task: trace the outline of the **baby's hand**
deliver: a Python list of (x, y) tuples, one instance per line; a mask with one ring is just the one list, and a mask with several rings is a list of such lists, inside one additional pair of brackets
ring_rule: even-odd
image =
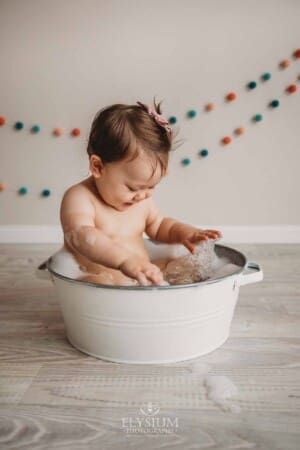
[(220, 231), (216, 230), (203, 230), (195, 228), (194, 231), (190, 229), (187, 228), (187, 229), (186, 233), (183, 233), (182, 240), (182, 244), (193, 254), (195, 254), (196, 250), (196, 245), (200, 242), (204, 240), (213, 239), (218, 239), (222, 237), (222, 233)]
[(138, 256), (131, 256), (122, 263), (118, 268), (126, 275), (137, 280), (141, 286), (145, 286), (153, 284), (156, 285), (161, 285), (165, 284), (161, 270), (155, 265), (145, 258), (142, 258)]

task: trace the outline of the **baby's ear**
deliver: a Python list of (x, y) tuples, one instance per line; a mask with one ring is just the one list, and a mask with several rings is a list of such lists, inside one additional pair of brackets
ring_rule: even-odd
[(90, 170), (92, 174), (95, 178), (99, 178), (102, 174), (104, 166), (104, 165), (100, 157), (97, 155), (92, 154), (90, 157), (89, 166)]

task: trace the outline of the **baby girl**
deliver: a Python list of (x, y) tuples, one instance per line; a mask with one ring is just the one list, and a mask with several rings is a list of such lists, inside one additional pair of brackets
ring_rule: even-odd
[(119, 285), (160, 285), (165, 284), (162, 271), (167, 261), (150, 261), (143, 239), (144, 232), (152, 239), (159, 242), (172, 244), (181, 243), (194, 255), (198, 243), (210, 239), (217, 239), (222, 236), (219, 230), (203, 230), (164, 216), (156, 206), (152, 198), (152, 193), (156, 186), (167, 173), (169, 153), (173, 144), (173, 133), (167, 121), (161, 114), (160, 102), (157, 106), (154, 99), (154, 107), (139, 102), (135, 105), (114, 104), (99, 111), (92, 124), (88, 142), (89, 167), (91, 175), (86, 179), (70, 187), (65, 193), (62, 201), (60, 214), (64, 237), (64, 248), (73, 255), (83, 273), (78, 279), (95, 283)]

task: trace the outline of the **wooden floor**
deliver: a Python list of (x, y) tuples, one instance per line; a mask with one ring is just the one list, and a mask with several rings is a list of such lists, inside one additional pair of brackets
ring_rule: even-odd
[[(124, 448), (140, 450), (155, 449), (238, 449), (287, 450), (300, 448), (300, 381), (299, 376), (300, 356), (300, 245), (233, 245), (251, 260), (262, 264), (265, 281), (241, 287), (229, 339), (222, 347), (206, 356), (182, 363), (159, 365), (129, 365), (105, 362), (83, 354), (71, 346), (66, 339), (64, 324), (52, 283), (35, 278), (35, 268), (60, 247), (55, 245), (0, 245), (0, 448), (5, 450), (14, 449), (82, 449), (112, 450)], [(232, 383), (237, 389), (236, 395), (221, 403), (210, 395), (207, 383), (208, 375)], [(156, 428), (143, 424), (135, 419), (145, 417), (141, 410), (149, 402), (160, 408)]]

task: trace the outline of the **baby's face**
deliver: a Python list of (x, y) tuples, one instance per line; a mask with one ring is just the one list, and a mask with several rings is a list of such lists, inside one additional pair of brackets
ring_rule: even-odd
[[(159, 162), (157, 164), (153, 174), (153, 164), (147, 155), (141, 152), (134, 160), (124, 160), (105, 164), (100, 171), (99, 176), (95, 175), (91, 167), (91, 169), (98, 192), (103, 201), (118, 211), (125, 211), (133, 205), (146, 199), (151, 197), (154, 188), (160, 181), (163, 175)], [(99, 158), (92, 154), (91, 158)]]

